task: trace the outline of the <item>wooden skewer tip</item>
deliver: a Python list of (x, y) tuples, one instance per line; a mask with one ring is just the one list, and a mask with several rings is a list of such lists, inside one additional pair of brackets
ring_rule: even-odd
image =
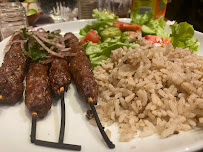
[(92, 97), (88, 98), (88, 102), (94, 103), (92, 102), (94, 102), (92, 98), (90, 98)]
[(36, 112), (33, 112), (32, 115), (33, 117), (37, 117), (38, 116)]
[(60, 89), (60, 93), (63, 93), (64, 91), (64, 87), (61, 87)]

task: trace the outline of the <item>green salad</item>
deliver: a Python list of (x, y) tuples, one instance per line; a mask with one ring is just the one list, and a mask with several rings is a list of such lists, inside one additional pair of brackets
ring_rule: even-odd
[(131, 23), (122, 22), (118, 21), (118, 16), (106, 10), (99, 11), (95, 8), (92, 15), (96, 20), (92, 24), (88, 24), (80, 30), (80, 34), (82, 37), (80, 42), (82, 43), (88, 57), (89, 57), (92, 67), (93, 68), (101, 64), (102, 60), (106, 60), (110, 57), (111, 51), (124, 46), (134, 48), (140, 47), (134, 42), (129, 41), (129, 36), (135, 34), (135, 32), (140, 31), (147, 41), (154, 44), (156, 46), (160, 46), (167, 45), (171, 42), (174, 47), (188, 48), (192, 51), (197, 51), (199, 44), (198, 40), (193, 38), (194, 30), (193, 26), (185, 22), (178, 23), (176, 22), (172, 25), (170, 25), (171, 30), (171, 34), (167, 32), (165, 28), (166, 24), (162, 17), (153, 21), (153, 14), (146, 12), (143, 15), (139, 14), (139, 10), (137, 9), (132, 12), (130, 16), (131, 18)]

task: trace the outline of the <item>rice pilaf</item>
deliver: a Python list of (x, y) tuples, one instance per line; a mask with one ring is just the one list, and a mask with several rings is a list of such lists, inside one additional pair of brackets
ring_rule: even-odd
[[(202, 126), (203, 120), (203, 57), (199, 56), (187, 49), (178, 48), (174, 49), (171, 44), (168, 46), (160, 47), (156, 47), (150, 44), (143, 43), (139, 48), (133, 49), (124, 47), (113, 51), (110, 58), (103, 62), (101, 66), (97, 66), (93, 71), (99, 87), (99, 91), (97, 111), (100, 118), (103, 124), (110, 125), (118, 121), (120, 137), (119, 141), (130, 141), (136, 135), (138, 130), (141, 130), (139, 137), (145, 137), (158, 133), (161, 138), (165, 138), (180, 131), (187, 131), (196, 126)], [(91, 122), (95, 122), (92, 118)]]

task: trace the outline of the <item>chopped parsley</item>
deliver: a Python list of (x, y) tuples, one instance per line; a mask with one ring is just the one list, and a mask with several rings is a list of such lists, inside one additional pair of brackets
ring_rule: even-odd
[(21, 66), (20, 66), (16, 69), (19, 71), (21, 71)]
[[(47, 31), (46, 32), (46, 33), (50, 33), (50, 35), (40, 35), (46, 39), (46, 40), (43, 41), (43, 40), (39, 38), (40, 34), (40, 31), (37, 33), (30, 31), (25, 28), (24, 27), (21, 31), (21, 34), (27, 39), (27, 43), (25, 44), (23, 49), (22, 50), (23, 53), (27, 56), (31, 58), (33, 62), (40, 62), (40, 60), (49, 54), (49, 50), (48, 52), (47, 47), (53, 51), (54, 52), (59, 53), (60, 51), (55, 45), (60, 42), (57, 41), (59, 40), (54, 40), (55, 36), (62, 36), (58, 33)], [(40, 40), (46, 47), (44, 47), (43, 45), (43, 48), (39, 43)], [(43, 30), (42, 34), (44, 32)], [(35, 38), (37, 37), (38, 39)]]
[(22, 33), (25, 38), (28, 39), (30, 38), (30, 35), (27, 34), (27, 29), (25, 28), (23, 28), (21, 33)]
[(41, 58), (45, 57), (48, 53), (47, 51), (41, 49), (41, 45), (39, 43), (35, 43), (31, 46), (33, 47), (30, 47), (29, 52), (25, 51), (23, 51), (24, 54), (28, 56), (32, 59), (32, 61), (38, 62)]
[(57, 36), (62, 36), (58, 33), (56, 33), (52, 32), (50, 33)]
[(50, 36), (48, 36), (48, 39), (54, 39), (54, 37)]

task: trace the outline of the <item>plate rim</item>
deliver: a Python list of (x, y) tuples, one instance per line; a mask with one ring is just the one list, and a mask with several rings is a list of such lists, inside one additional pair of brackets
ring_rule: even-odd
[[(70, 24), (76, 23), (79, 22), (90, 22), (95, 20), (93, 19), (83, 19), (85, 20), (80, 20), (67, 22), (52, 24), (50, 24), (37, 27), (38, 28), (46, 28), (55, 26), (59, 24), (61, 25)], [(192, 150), (198, 150), (199, 148), (199, 146), (197, 145), (193, 145), (193, 147), (189, 147), (189, 151)], [(0, 46), (3, 42), (6, 43), (8, 43), (4, 41), (7, 41), (11, 38), (9, 37), (0, 42)], [(203, 33), (196, 31), (194, 32), (196, 32), (200, 34), (201, 34), (202, 37), (203, 35)], [(124, 20), (129, 20), (129, 18), (124, 18)], [(181, 150), (184, 151), (186, 151), (186, 149)]]

